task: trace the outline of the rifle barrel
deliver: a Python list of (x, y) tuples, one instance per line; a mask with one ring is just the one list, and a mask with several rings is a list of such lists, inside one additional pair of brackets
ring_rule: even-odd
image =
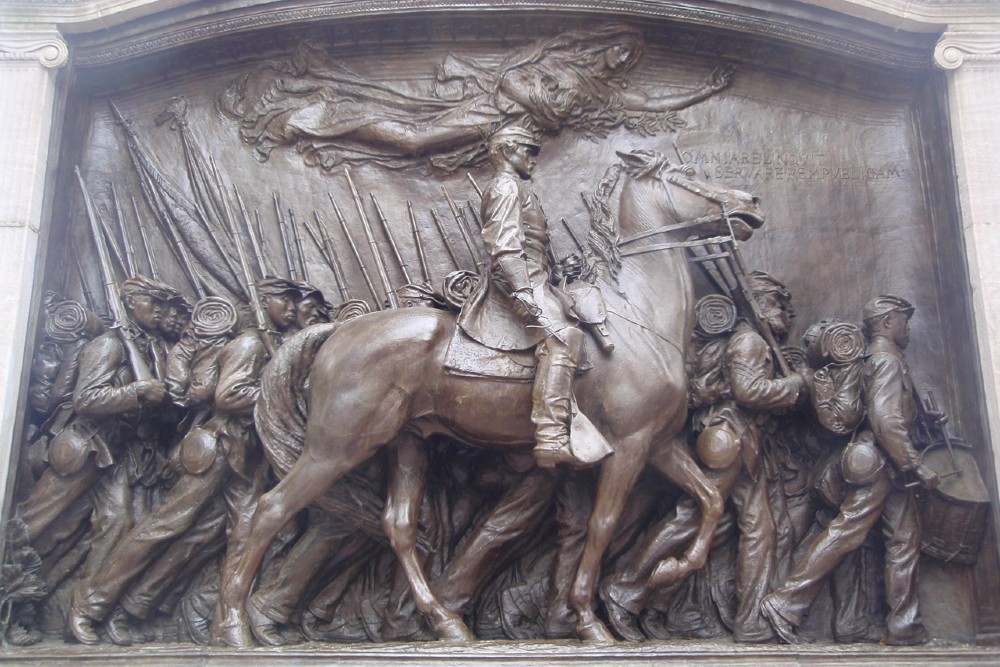
[(405, 282), (410, 285), (413, 281), (409, 274), (407, 265), (402, 258), (400, 252), (393, 236), (391, 228), (373, 191), (370, 195), (390, 245), (390, 247), (404, 276)]
[(411, 202), (407, 200), (407, 208), (416, 250), (422, 273), (423, 279), (427, 284), (431, 281), (431, 277), (426, 258), (418, 226)]
[(345, 167), (345, 174), (362, 223), (363, 229), (368, 241), (387, 299), (391, 308), (398, 308), (399, 304), (397, 295), (391, 286), (381, 252), (376, 241), (361, 199), (350, 175), (350, 170)]
[(349, 228), (341, 211), (332, 194), (327, 193), (333, 206), (338, 221), (361, 271), (366, 284), (374, 300), (376, 310), (382, 310), (381, 305), (380, 298), (377, 292), (350, 232)]
[(273, 358), (275, 350), (274, 343), (271, 337), (268, 321), (263, 309), (244, 245), (235, 223), (229, 200), (227, 195), (219, 172), (213, 158), (210, 158), (210, 164), (216, 184), (216, 189), (223, 206), (223, 215), (233, 238), (246, 284), (245, 288), (251, 302), (250, 306), (254, 313), (260, 341), (263, 345), (268, 356)]
[(140, 352), (136, 343), (129, 334), (129, 320), (120, 296), (111, 265), (109, 253), (97, 220), (98, 212), (77, 165), (75, 170), (84, 198), (86, 210), (97, 252), (106, 293), (107, 305), (124, 348), (136, 382), (155, 379), (155, 377)]
[(343, 301), (346, 301), (350, 299), (349, 289), (343, 269), (332, 240), (325, 223), (317, 211), (314, 211), (314, 218), (317, 224), (318, 230), (325, 249), (328, 261), (333, 270), (335, 279)]
[(478, 248), (472, 238), (471, 233), (467, 221), (446, 189), (442, 185), (442, 190), (464, 241), (477, 268), (481, 269), (485, 264), (484, 260)]
[(291, 247), (286, 233), (284, 216), (281, 209), (280, 198), (277, 193), (273, 193), (273, 198), (278, 228), (281, 239), (289, 277), (294, 280), (298, 280), (297, 272), (295, 269), (292, 258)]
[(295, 214), (293, 209), (289, 208), (288, 213), (289, 213), (288, 222), (291, 228), (301, 271), (302, 278), (306, 283), (310, 282), (307, 264), (305, 258), (304, 246), (300, 231), (299, 231)]
[(456, 270), (460, 270), (462, 267), (457, 258), (454, 248), (449, 240), (445, 229), (440, 219), (432, 207), (430, 211), (433, 221), (442, 239), (447, 252)]
[(128, 272), (130, 277), (137, 275), (134, 247), (131, 241), (130, 234), (128, 230), (126, 220), (121, 208), (120, 203), (114, 183), (112, 181), (111, 188), (112, 198), (118, 224), (124, 247), (124, 255)]
[(130, 196), (134, 213), (136, 217), (136, 223), (140, 234), (140, 238), (150, 269), (150, 277), (155, 280), (160, 281), (160, 276), (150, 245), (146, 230), (142, 222), (139, 212), (137, 202), (134, 196)]
[(241, 213), (242, 219), (254, 253), (259, 270), (261, 278), (267, 275), (261, 241), (255, 234), (247, 209), (237, 186), (234, 183), (233, 188)]

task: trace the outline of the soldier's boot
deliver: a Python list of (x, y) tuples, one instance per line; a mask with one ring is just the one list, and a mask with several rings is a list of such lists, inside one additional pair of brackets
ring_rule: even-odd
[[(610, 453), (610, 446), (583, 415), (576, 414), (572, 391), (574, 375), (580, 364), (584, 335), (579, 329), (567, 328), (558, 333), (565, 341), (550, 335), (539, 346), (536, 352), (538, 362), (533, 391), (533, 406), (531, 419), (536, 428), (536, 445), (533, 451), (536, 461), (540, 467), (550, 469), (564, 463), (578, 469), (593, 466)], [(598, 440), (598, 449), (603, 448), (598, 456), (581, 456), (571, 445), (571, 424), (576, 418), (588, 440)]]

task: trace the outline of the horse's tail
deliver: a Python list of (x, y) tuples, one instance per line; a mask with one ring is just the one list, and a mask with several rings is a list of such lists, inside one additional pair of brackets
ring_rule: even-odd
[[(308, 380), (314, 360), (320, 348), (343, 323), (336, 322), (308, 327), (286, 340), (265, 367), (260, 378), (260, 391), (255, 409), (255, 423), (266, 457), (279, 478), (284, 477), (294, 466), (304, 449), (308, 408)], [(356, 473), (351, 473), (336, 483), (316, 504), (381, 541), (385, 541), (380, 519), (383, 507), (382, 499), (370, 480)]]

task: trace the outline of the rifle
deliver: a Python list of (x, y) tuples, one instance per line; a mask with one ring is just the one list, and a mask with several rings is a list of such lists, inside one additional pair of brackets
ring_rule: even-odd
[(362, 223), (363, 229), (368, 240), (390, 308), (399, 308), (398, 298), (394, 289), (392, 289), (381, 253), (376, 241), (361, 199), (350, 175), (350, 170), (345, 167), (345, 174)]
[(752, 316), (757, 329), (770, 348), (781, 373), (785, 377), (790, 377), (792, 372), (770, 327), (764, 318), (746, 279), (747, 273), (735, 237), (731, 234), (729, 239), (724, 243), (729, 246), (731, 268), (737, 285), (737, 292), (745, 302)]
[(458, 270), (461, 269), (461, 265), (458, 260), (454, 249), (448, 238), (447, 234), (441, 221), (434, 210), (432, 208), (430, 212), (435, 225), (438, 230), (448, 254), (453, 263), (454, 267)]
[(407, 200), (407, 206), (414, 242), (425, 283), (431, 282), (431, 277), (423, 247), (417, 223), (412, 206), (411, 202)]
[(355, 243), (351, 235), (345, 219), (339, 207), (331, 193), (327, 193), (332, 204), (339, 223), (355, 258), (358, 263), (367, 286), (374, 299), (376, 309), (381, 310), (380, 299), (373, 284)]
[(267, 273), (261, 240), (255, 233), (249, 217), (249, 215), (237, 186), (234, 184), (233, 188), (241, 213), (257, 262), (261, 278), (267, 277)]
[(485, 265), (485, 261), (472, 238), (471, 231), (467, 221), (445, 188), (442, 185), (442, 192), (443, 192), (463, 238), (476, 265), (478, 270), (482, 271)]
[(400, 267), (407, 285), (413, 283), (408, 271), (407, 265), (403, 260), (397, 246), (388, 222), (373, 191), (370, 195), (373, 202), (394, 255)]
[(305, 258), (303, 243), (296, 219), (293, 209), (288, 208), (288, 223), (291, 228), (298, 258), (301, 270), (302, 280), (308, 283), (310, 280), (306, 263)]
[(111, 183), (111, 187), (112, 199), (117, 221), (122, 238), (124, 249), (124, 257), (129, 277), (137, 275), (134, 249), (127, 227), (126, 221), (123, 215), (114, 183)]
[(351, 299), (345, 275), (334, 246), (325, 224), (318, 212), (314, 211), (314, 218), (316, 222), (328, 263), (333, 271), (335, 279), (343, 301)]
[(98, 254), (99, 263), (104, 284), (108, 309), (113, 321), (112, 328), (116, 329), (125, 350), (135, 381), (153, 380), (155, 377), (147, 364), (129, 330), (132, 325), (126, 314), (126, 309), (120, 298), (112, 267), (108, 249), (105, 243), (98, 221), (98, 213), (77, 165), (75, 172), (83, 193), (87, 215)]
[[(313, 227), (306, 218), (302, 220), (304, 227), (326, 263), (330, 268), (334, 275), (335, 282), (341, 295), (342, 301), (345, 301), (350, 297), (346, 296), (346, 291), (342, 285), (340, 278), (339, 271), (321, 239), (322, 234)], [(318, 212), (314, 211), (314, 217), (317, 221), (317, 225), (322, 225), (319, 219)]]
[(285, 221), (282, 212), (280, 202), (280, 198), (277, 193), (273, 193), (273, 198), (279, 232), (282, 242), (288, 273), (291, 279), (297, 280), (298, 278), (292, 259), (291, 249), (285, 228)]
[(135, 197), (132, 195), (131, 199), (138, 229), (139, 229), (140, 237), (150, 269), (150, 277), (154, 280), (159, 281), (160, 277), (159, 272), (150, 248), (150, 245), (145, 228), (142, 223)]
[(70, 253), (73, 257), (77, 270), (84, 301), (88, 308), (93, 309), (96, 313), (96, 304), (94, 296), (87, 283), (84, 270), (80, 260), (80, 255), (71, 237), (69, 245)]
[(236, 227), (229, 200), (226, 194), (220, 175), (213, 158), (209, 159), (215, 181), (216, 188), (223, 205), (224, 217), (236, 248), (250, 301), (250, 306), (253, 311), (259, 338), (269, 358), (273, 358), (275, 350), (269, 327), (269, 322), (261, 304), (256, 282), (252, 273), (246, 251), (241, 236)]

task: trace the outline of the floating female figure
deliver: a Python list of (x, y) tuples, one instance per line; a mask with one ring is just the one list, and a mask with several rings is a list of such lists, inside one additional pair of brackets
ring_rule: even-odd
[(702, 100), (729, 85), (731, 68), (717, 68), (700, 88), (683, 94), (654, 97), (628, 86), (627, 76), (637, 65), (646, 48), (640, 31), (620, 24), (608, 24), (592, 30), (571, 31), (514, 51), (493, 68), (450, 54), (439, 64), (436, 79), (428, 91), (417, 92), (370, 81), (337, 64), (331, 64), (325, 50), (307, 42), (291, 58), (266, 64), (232, 82), (219, 97), (221, 111), (240, 121), (240, 135), (262, 162), (276, 146), (294, 145), (309, 163), (330, 170), (342, 162), (371, 161), (396, 169), (427, 162), (436, 169), (450, 171), (486, 162), (485, 139), (501, 126), (516, 123), (543, 133), (556, 133), (568, 127), (596, 137), (623, 124), (647, 135), (684, 126), (674, 113)]

